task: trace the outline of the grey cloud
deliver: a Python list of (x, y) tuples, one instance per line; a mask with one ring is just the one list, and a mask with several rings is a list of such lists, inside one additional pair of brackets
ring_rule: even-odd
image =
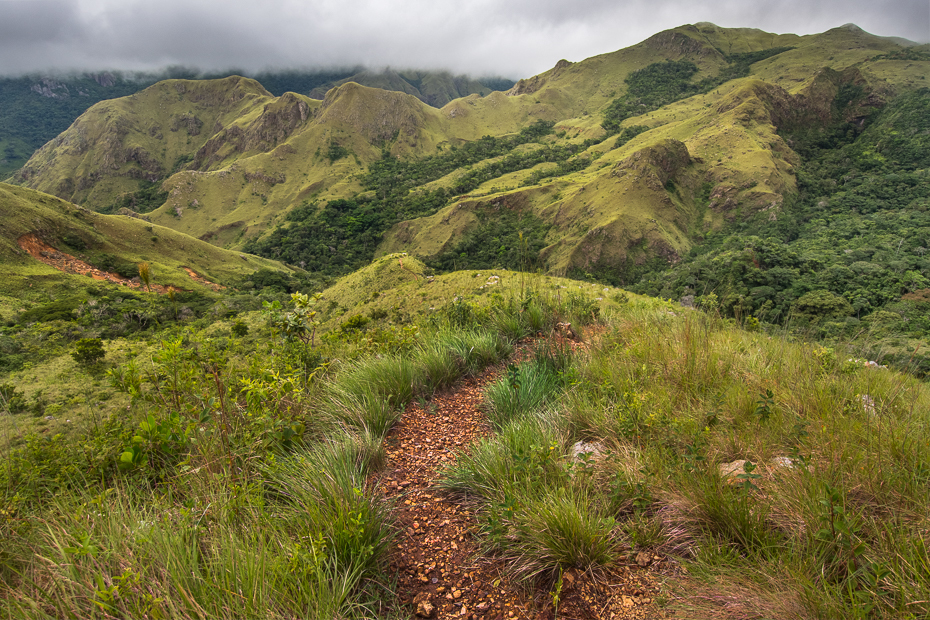
[(779, 33), (809, 34), (852, 22), (874, 34), (903, 37), (923, 42), (930, 40), (930, 6), (926, 0), (824, 0), (779, 0), (764, 2), (749, 0), (625, 0), (577, 0), (573, 2), (550, 0), (467, 0), (454, 3), (438, 0), (269, 0), (261, 3), (242, 0), (145, 0), (46, 0), (25, 2), (0, 0), (0, 73), (53, 69), (154, 69), (173, 64), (220, 70), (235, 67), (253, 71), (268, 68), (343, 66), (355, 65), (438, 68), (474, 74), (500, 74), (521, 78), (547, 69), (562, 57), (574, 61), (632, 45), (661, 30), (686, 23), (709, 21), (728, 27), (752, 27)]

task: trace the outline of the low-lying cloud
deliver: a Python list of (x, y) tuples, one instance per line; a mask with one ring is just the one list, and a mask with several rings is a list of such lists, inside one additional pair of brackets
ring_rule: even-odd
[(470, 0), (454, 3), (441, 0), (248, 0), (147, 0), (0, 0), (0, 74), (13, 74), (33, 71), (106, 69), (153, 70), (176, 64), (208, 70), (238, 69), (255, 72), (267, 69), (365, 66), (378, 67), (448, 69), (458, 73), (526, 77), (548, 69), (561, 57), (574, 61), (632, 45), (663, 29), (706, 20), (727, 27), (750, 27), (778, 33), (812, 34), (851, 22), (874, 34), (903, 37), (920, 42), (930, 41), (930, 4), (925, 0), (782, 0), (772, 1), (594, 0)]

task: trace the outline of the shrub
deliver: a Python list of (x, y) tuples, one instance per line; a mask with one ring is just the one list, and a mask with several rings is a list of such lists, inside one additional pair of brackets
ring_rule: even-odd
[(103, 342), (98, 338), (84, 338), (77, 341), (74, 351), (71, 354), (74, 360), (81, 366), (88, 367), (98, 364), (105, 356), (105, 350), (103, 346)]

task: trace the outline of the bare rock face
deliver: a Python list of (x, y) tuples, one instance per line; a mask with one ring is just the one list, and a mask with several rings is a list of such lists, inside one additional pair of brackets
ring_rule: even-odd
[[(207, 169), (211, 165), (229, 156), (230, 152), (241, 153), (258, 150), (263, 152), (271, 150), (291, 136), (293, 132), (309, 119), (309, 104), (292, 93), (285, 93), (282, 97), (266, 105), (261, 115), (253, 122), (244, 128), (236, 125), (224, 129), (211, 138), (198, 151), (195, 158), (193, 168), (200, 170)], [(199, 134), (200, 125), (195, 127)], [(190, 124), (187, 131), (191, 131)]]
[(104, 73), (92, 74), (89, 76), (101, 86), (106, 87), (113, 87), (116, 83), (116, 79), (111, 73), (107, 72), (102, 72)]
[(31, 87), (31, 91), (36, 93), (43, 97), (55, 99), (65, 99), (71, 96), (68, 88), (65, 84), (50, 78), (43, 78), (42, 80)]

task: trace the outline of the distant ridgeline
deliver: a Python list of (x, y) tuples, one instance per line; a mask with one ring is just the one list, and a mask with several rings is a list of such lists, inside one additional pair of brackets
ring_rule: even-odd
[[(319, 97), (335, 84), (350, 80), (360, 82), (378, 80), (378, 87), (414, 91), (426, 104), (442, 106), (452, 98), (480, 91), (484, 94), (493, 90), (505, 90), (513, 85), (513, 81), (502, 78), (486, 78), (475, 80), (429, 72), (409, 72), (408, 77), (415, 75), (423, 95), (400, 75), (394, 85), (379, 79), (382, 73), (366, 72), (360, 67), (326, 71), (278, 71), (255, 74), (248, 72), (205, 73), (184, 67), (173, 67), (157, 73), (125, 72), (120, 71), (63, 75), (31, 75), (12, 77), (0, 77), (0, 181), (24, 165), (34, 151), (64, 131), (91, 106), (101, 101), (131, 95), (165, 79), (216, 79), (235, 74), (245, 75), (257, 80), (273, 95), (280, 96), (287, 92), (307, 94), (319, 92)], [(150, 195), (140, 196), (110, 210), (126, 207), (144, 213), (153, 202)]]

